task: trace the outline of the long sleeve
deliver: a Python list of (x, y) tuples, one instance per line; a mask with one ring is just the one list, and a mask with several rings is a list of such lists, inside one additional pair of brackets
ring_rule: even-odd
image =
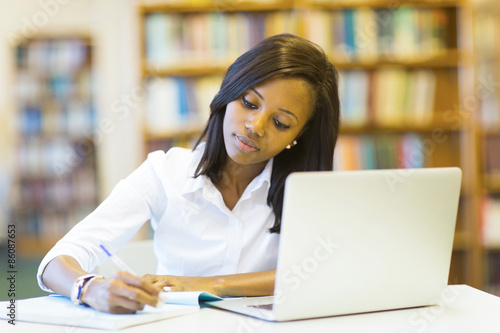
[[(128, 177), (117, 184), (109, 196), (89, 215), (77, 224), (49, 251), (40, 264), (37, 275), (39, 286), (46, 291), (51, 291), (43, 283), (41, 278), (46, 265), (54, 258), (61, 255), (67, 255), (75, 258), (85, 271), (90, 272), (107, 259), (99, 244), (105, 244), (113, 253), (132, 239), (142, 225), (152, 217), (153, 211), (159, 209), (157, 203), (165, 197), (160, 184), (148, 159)], [(150, 154), (163, 155), (163, 151)]]

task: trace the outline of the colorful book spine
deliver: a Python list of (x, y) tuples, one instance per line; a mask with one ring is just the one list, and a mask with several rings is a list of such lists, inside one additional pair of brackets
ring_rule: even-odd
[(490, 134), (485, 137), (485, 146), (484, 150), (485, 156), (485, 166), (484, 173), (491, 175), (500, 175), (500, 133), (496, 134)]
[(365, 8), (334, 10), (317, 10), (310, 14), (305, 34), (307, 38), (315, 41), (327, 51), (332, 52), (334, 56), (343, 61), (360, 60), (375, 61), (381, 58), (400, 59), (411, 57), (426, 55), (430, 56), (438, 54), (449, 48), (457, 47), (448, 44), (447, 38), (448, 14), (445, 9), (437, 9), (401, 7), (394, 9), (371, 9)]
[(338, 140), (334, 160), (335, 170), (342, 170), (379, 169), (392, 168), (421, 168), (429, 165), (429, 161), (426, 160), (426, 152), (423, 145), (424, 139), (417, 135), (412, 133), (398, 135), (378, 135), (374, 136), (364, 135), (349, 135), (341, 134)]
[(177, 77), (166, 77), (158, 78), (154, 89), (148, 90), (146, 101), (146, 131), (151, 134), (168, 136), (173, 133), (177, 133), (188, 130), (198, 130), (202, 128), (208, 119), (211, 101), (219, 90), (222, 77), (218, 76), (208, 76), (204, 77), (193, 78)]
[(370, 124), (385, 126), (399, 126), (410, 125), (425, 126), (430, 124), (433, 119), (436, 85), (436, 76), (433, 71), (426, 69), (417, 69), (411, 70), (395, 68), (376, 70), (339, 70), (341, 110), (341, 121), (344, 126), (358, 127)]
[(294, 32), (293, 16), (290, 11), (280, 11), (271, 13), (249, 12), (220, 12), (198, 13), (152, 13), (145, 16), (145, 48), (147, 65), (153, 68), (164, 68), (182, 63), (201, 62), (204, 66), (208, 63), (219, 63), (226, 64), (232, 61), (238, 56), (266, 37), (272, 35), (285, 32)]
[(482, 210), (481, 214), (482, 218), (481, 223), (481, 231), (482, 241), (483, 245), (487, 248), (500, 249), (500, 195), (492, 195), (483, 197), (482, 206)]

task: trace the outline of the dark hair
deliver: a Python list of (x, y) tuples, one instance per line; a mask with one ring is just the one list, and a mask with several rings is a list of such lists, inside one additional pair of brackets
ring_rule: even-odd
[(210, 104), (210, 115), (207, 125), (195, 145), (195, 149), (206, 136), (206, 145), (203, 155), (194, 176), (206, 175), (218, 184), (221, 180), (221, 174), (227, 158), (223, 135), (223, 122), (227, 104), (238, 98), (249, 89), (268, 79), (280, 75), (291, 76), (305, 80), (310, 86), (315, 103), (313, 113), (297, 143), (292, 149), (285, 149), (274, 157), (271, 180), (267, 201), (274, 211), (276, 219), (270, 231), (279, 233), (281, 224), (285, 180), (290, 173), (298, 171), (320, 171), (333, 169), (333, 155), (338, 134), (340, 106), (338, 94), (338, 75), (336, 70), (320, 47), (310, 41), (291, 34), (282, 34), (267, 38), (242, 55), (228, 68), (219, 91)]

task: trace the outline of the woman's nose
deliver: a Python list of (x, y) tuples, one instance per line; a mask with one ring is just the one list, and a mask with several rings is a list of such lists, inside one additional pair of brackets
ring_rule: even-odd
[(245, 127), (248, 131), (261, 137), (265, 136), (265, 122), (264, 115), (260, 114), (254, 114), (253, 116), (248, 119), (245, 123)]

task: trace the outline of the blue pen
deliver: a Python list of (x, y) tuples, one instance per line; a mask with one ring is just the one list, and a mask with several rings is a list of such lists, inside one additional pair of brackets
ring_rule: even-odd
[[(100, 246), (103, 250), (108, 256), (121, 270), (137, 276), (137, 274), (122, 260), (116, 255), (114, 255), (107, 250), (101, 243)], [(158, 296), (158, 302), (157, 307), (161, 306), (167, 301), (168, 297), (166, 292), (160, 292)]]
[(137, 274), (122, 260), (116, 255), (111, 254), (102, 244), (100, 246), (108, 256), (115, 264), (119, 268), (123, 271), (124, 271), (137, 276)]

